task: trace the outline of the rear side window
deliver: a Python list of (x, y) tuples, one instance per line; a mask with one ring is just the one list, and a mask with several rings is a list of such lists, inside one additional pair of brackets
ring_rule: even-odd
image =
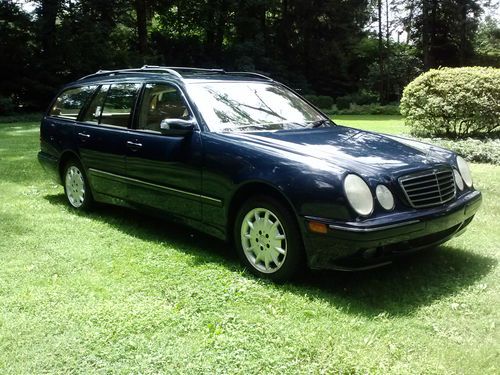
[(75, 88), (71, 88), (62, 92), (58, 97), (49, 111), (49, 115), (52, 116), (76, 120), (80, 112), (95, 91), (98, 86), (84, 86)]
[(135, 102), (138, 91), (141, 86), (140, 84), (117, 84), (115, 85), (111, 85), (106, 96), (102, 109), (101, 118), (99, 122), (101, 124), (123, 127), (127, 127), (129, 122), (130, 118)]

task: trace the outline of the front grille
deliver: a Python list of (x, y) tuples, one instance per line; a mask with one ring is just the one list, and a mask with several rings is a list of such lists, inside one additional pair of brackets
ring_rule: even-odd
[(402, 188), (410, 205), (415, 208), (420, 208), (436, 206), (447, 202), (453, 199), (456, 193), (455, 183), (452, 168), (444, 168), (442, 169), (436, 169), (428, 171), (400, 177), (399, 181)]

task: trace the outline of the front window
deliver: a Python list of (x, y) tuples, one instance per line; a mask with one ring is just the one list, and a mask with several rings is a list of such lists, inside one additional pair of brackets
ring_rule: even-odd
[(298, 129), (308, 127), (315, 122), (325, 120), (321, 114), (285, 87), (278, 85), (260, 82), (192, 82), (187, 85), (189, 93), (193, 101), (197, 106), (211, 131), (220, 132), (262, 130)]
[(165, 83), (150, 83), (145, 85), (145, 88), (140, 108), (139, 117), (137, 128), (142, 130), (160, 132), (161, 130), (160, 123), (166, 119), (180, 119), (187, 120), (191, 118), (189, 110), (180, 92), (175, 86)]

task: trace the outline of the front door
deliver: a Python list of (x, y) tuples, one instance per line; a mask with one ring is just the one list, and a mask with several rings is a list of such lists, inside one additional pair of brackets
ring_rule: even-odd
[(185, 218), (197, 220), (201, 220), (201, 139), (200, 134), (197, 130), (186, 136), (171, 136), (163, 135), (160, 130), (160, 122), (165, 119), (190, 119), (192, 114), (179, 88), (173, 84), (164, 83), (149, 83), (145, 85), (138, 111), (137, 122), (127, 137), (127, 166), (128, 200), (138, 204), (160, 209), (179, 219)]

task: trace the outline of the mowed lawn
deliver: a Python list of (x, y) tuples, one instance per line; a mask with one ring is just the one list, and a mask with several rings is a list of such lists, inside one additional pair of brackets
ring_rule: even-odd
[(466, 233), (435, 250), (426, 252), (384, 268), (362, 273), (312, 272), (297, 282), (279, 285), (256, 279), (243, 271), (229, 247), (223, 243), (191, 230), (126, 209), (102, 206), (89, 213), (76, 213), (66, 205), (62, 189), (48, 180), (36, 161), (39, 139), (37, 123), (0, 124), (0, 374), (83, 373), (283, 374), (304, 373), (364, 374), (368, 373), (391, 374), (420, 373), (459, 374), (499, 374), (500, 271), (498, 266), (500, 239), (500, 166), (472, 165), (476, 185), (484, 194), (483, 206)]

